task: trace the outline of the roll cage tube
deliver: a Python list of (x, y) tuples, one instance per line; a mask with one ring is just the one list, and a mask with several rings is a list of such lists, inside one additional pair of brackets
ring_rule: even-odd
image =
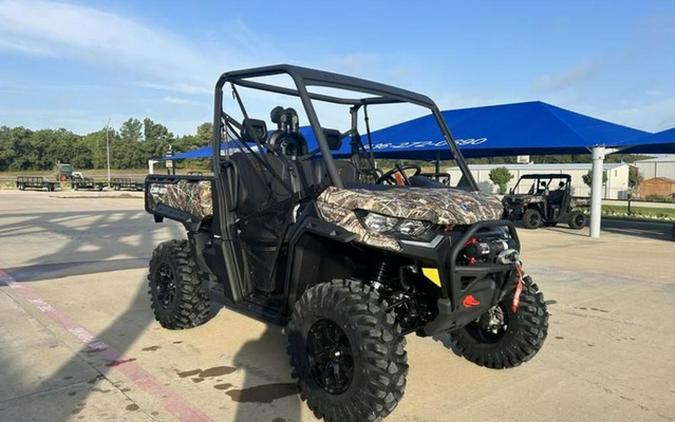
[[(352, 105), (411, 103), (431, 110), (451, 151), (470, 187), (477, 192), (478, 187), (461, 153), (455, 143), (451, 133), (436, 104), (427, 96), (403, 89), (354, 77), (290, 65), (276, 65), (229, 72), (221, 75), (215, 86), (213, 131), (214, 173), (219, 176), (220, 169), (221, 118), (222, 112), (222, 88), (227, 83), (272, 92), (295, 96), (300, 98), (324, 159), (331, 182), (337, 187), (342, 188), (343, 184), (334, 162), (330, 148), (323, 133), (315, 110), (312, 103), (312, 99), (340, 104)], [(362, 98), (342, 98), (329, 95), (312, 93), (308, 92), (306, 85), (313, 85), (367, 93), (375, 96)], [(288, 88), (245, 80), (251, 78), (277, 75), (288, 74), (297, 86), (295, 90)]]

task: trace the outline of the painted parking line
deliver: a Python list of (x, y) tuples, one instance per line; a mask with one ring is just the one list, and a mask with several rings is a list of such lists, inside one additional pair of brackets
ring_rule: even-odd
[(16, 281), (12, 276), (0, 269), (0, 286), (8, 286), (19, 297), (30, 304), (39, 311), (73, 335), (76, 339), (86, 347), (89, 352), (97, 354), (105, 359), (110, 361), (113, 368), (121, 373), (134, 385), (157, 399), (167, 411), (183, 422), (213, 422), (211, 418), (203, 412), (196, 408), (175, 392), (165, 386), (156, 378), (132, 360), (126, 358), (120, 353), (104, 342), (100, 340), (61, 310), (57, 309), (40, 297), (34, 289), (27, 285)]

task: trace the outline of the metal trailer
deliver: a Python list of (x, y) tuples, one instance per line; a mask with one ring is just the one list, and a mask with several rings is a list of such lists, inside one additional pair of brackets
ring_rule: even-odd
[(18, 190), (35, 189), (45, 189), (48, 191), (54, 191), (59, 184), (59, 182), (45, 181), (43, 177), (39, 176), (17, 176), (16, 182), (16, 186)]
[(106, 183), (104, 182), (97, 182), (92, 178), (81, 178), (79, 179), (75, 179), (71, 180), (71, 187), (75, 190), (82, 190), (80, 189), (91, 190), (102, 191)]
[(111, 178), (111, 187), (117, 191), (122, 190), (139, 191), (143, 191), (145, 185), (143, 181), (136, 181), (131, 178), (119, 177), (117, 178)]

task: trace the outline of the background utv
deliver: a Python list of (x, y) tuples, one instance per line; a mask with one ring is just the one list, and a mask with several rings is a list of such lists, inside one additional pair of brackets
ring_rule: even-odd
[[(224, 73), (216, 83), (213, 142), (213, 176), (147, 176), (146, 183), (146, 208), (159, 221), (166, 217), (184, 223), (188, 240), (163, 242), (153, 251), (149, 276), (152, 305), (157, 320), (166, 328), (190, 328), (208, 320), (211, 297), (217, 297), (230, 309), (266, 322), (288, 326), (288, 351), (301, 396), (317, 416), (331, 422), (379, 420), (391, 412), (403, 397), (408, 369), (404, 335), (412, 333), (422, 336), (446, 334), (466, 358), (488, 368), (508, 368), (528, 360), (541, 348), (547, 333), (548, 316), (542, 294), (522, 269), (519, 257), (519, 241), (512, 222), (499, 220), (503, 210), (499, 200), (480, 193), (436, 105), (426, 96), (357, 78), (285, 65)], [(397, 167), (383, 174), (374, 165), (367, 110), (375, 105), (410, 103), (431, 111), (463, 175), (456, 189), (421, 175), (418, 166)], [(298, 114), (293, 108), (275, 107), (270, 116), (276, 128), (268, 133), (266, 122), (250, 117), (237, 87), (300, 98), (310, 129), (300, 128)], [(318, 101), (345, 106), (349, 124), (344, 131), (321, 127), (315, 106)], [(230, 84), (241, 121), (223, 110), (223, 87)], [(252, 79), (289, 75), (293, 88)], [(363, 144), (359, 131), (359, 112), (364, 118), (368, 148)], [(358, 98), (333, 95), (334, 89), (368, 94)], [(330, 94), (308, 91), (308, 87), (333, 88)], [(349, 147), (345, 159), (335, 159), (344, 144)]]
[(576, 209), (577, 204), (571, 190), (571, 176), (567, 174), (531, 174), (522, 176), (511, 190), (509, 194), (504, 196), (502, 201), (504, 208), (504, 218), (514, 221), (521, 221), (524, 227), (530, 229), (536, 229), (542, 225), (546, 227), (554, 227), (560, 222), (568, 224), (570, 228), (578, 230), (584, 227), (586, 223), (586, 217), (584, 213)]

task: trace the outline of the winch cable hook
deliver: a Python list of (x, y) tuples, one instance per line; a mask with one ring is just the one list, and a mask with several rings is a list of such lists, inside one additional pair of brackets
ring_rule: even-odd
[(523, 286), (523, 274), (522, 263), (518, 262), (514, 264), (514, 266), (518, 276), (516, 287), (511, 307), (513, 313), (517, 313), (520, 301), (520, 297), (522, 292)]

